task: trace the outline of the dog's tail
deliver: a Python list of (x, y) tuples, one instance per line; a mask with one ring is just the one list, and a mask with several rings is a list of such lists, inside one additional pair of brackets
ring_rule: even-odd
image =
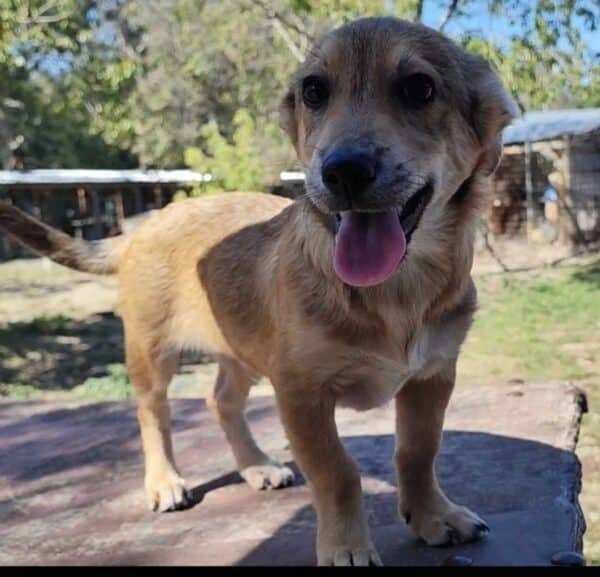
[(6, 232), (10, 236), (38, 254), (47, 257), (60, 264), (76, 270), (98, 274), (112, 274), (117, 272), (121, 256), (129, 242), (129, 238), (123, 236), (113, 237), (97, 241), (87, 241), (69, 236), (61, 231), (47, 225), (10, 204), (0, 202), (0, 230)]

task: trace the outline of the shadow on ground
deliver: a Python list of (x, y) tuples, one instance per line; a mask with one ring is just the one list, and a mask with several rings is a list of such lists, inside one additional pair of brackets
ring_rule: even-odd
[(43, 391), (72, 389), (91, 376), (100, 376), (106, 374), (107, 365), (123, 362), (123, 341), (121, 320), (112, 313), (94, 314), (84, 320), (73, 320), (61, 316), (49, 317), (41, 317), (29, 322), (6, 323), (0, 327), (0, 382), (27, 385)]
[[(118, 399), (119, 388), (129, 384), (124, 365), (123, 329), (121, 319), (111, 312), (93, 314), (81, 321), (61, 316), (39, 317), (31, 321), (0, 324), (0, 397), (2, 393), (1, 384), (22, 385), (39, 392), (70, 391), (90, 378), (107, 377), (114, 379), (115, 394)], [(188, 352), (182, 356), (182, 365), (208, 362), (212, 360), (208, 355)], [(112, 383), (107, 383), (108, 391)]]
[[(579, 540), (571, 519), (562, 515), (563, 526), (550, 527), (542, 522), (541, 511), (552, 509), (558, 496), (576, 504), (579, 487), (580, 469), (578, 461), (572, 453), (538, 442), (489, 434), (459, 431), (445, 431), (442, 451), (436, 467), (443, 489), (451, 499), (474, 510), (489, 520), (498, 515), (508, 517), (496, 523), (495, 541), (504, 538), (512, 542), (516, 537), (508, 532), (527, 528), (527, 535), (522, 541), (532, 558), (543, 553), (546, 546), (563, 533), (574, 541)], [(401, 537), (407, 538), (406, 526), (395, 535), (377, 529), (404, 524), (397, 520), (397, 492), (390, 490), (379, 492), (369, 489), (369, 481), (384, 482), (390, 487), (396, 484), (391, 458), (394, 448), (394, 437), (390, 435), (343, 437), (344, 444), (357, 460), (362, 473), (366, 507), (376, 543), (384, 561), (389, 564), (414, 564), (416, 556), (425, 564), (441, 561), (445, 556), (455, 552), (455, 547), (430, 549), (410, 535), (405, 543), (401, 544)], [(272, 536), (264, 540), (237, 562), (241, 565), (260, 565), (266, 563), (277, 565), (293, 564), (297, 554), (303, 562), (314, 562), (313, 539), (299, 539), (292, 556), (285, 545), (305, 532), (307, 520), (314, 525), (316, 521), (312, 506), (305, 506), (296, 511)], [(489, 561), (494, 560), (494, 552), (482, 544), (470, 544), (462, 547), (467, 550), (479, 550), (480, 555)], [(518, 564), (520, 554), (514, 550), (513, 559)], [(502, 546), (502, 556), (509, 555), (506, 546)], [(509, 515), (513, 520), (510, 528)]]
[(588, 283), (597, 288), (600, 288), (600, 258), (592, 263), (582, 266), (575, 272), (572, 275), (573, 278), (578, 281)]
[[(221, 432), (202, 401), (185, 400), (172, 402), (176, 452), (181, 471), (192, 484), (193, 507), (188, 510), (166, 515), (151, 514), (143, 509), (143, 461), (133, 403), (98, 403), (70, 408), (39, 403), (0, 403), (0, 539), (5, 544), (3, 562), (34, 563), (88, 562), (96, 564), (212, 564), (281, 565), (314, 563), (315, 518), (308, 489), (301, 476), (293, 488), (271, 492), (253, 492), (232, 469), (232, 457)], [(577, 501), (580, 478), (579, 463), (573, 453), (541, 442), (491, 433), (451, 430), (445, 432), (437, 469), (443, 487), (451, 498), (479, 512), (492, 525), (493, 537), (486, 543), (466, 546), (465, 551), (482, 559), (543, 561), (550, 551), (578, 546)], [(394, 435), (378, 432), (393, 427), (392, 415), (373, 416), (373, 434), (355, 434), (359, 421), (341, 423), (342, 440), (361, 468), (366, 506), (376, 542), (386, 564), (437, 564), (448, 551), (432, 550), (419, 545), (396, 515), (395, 471), (393, 467)], [(248, 413), (259, 443), (281, 460), (289, 460), (270, 398), (251, 401)]]

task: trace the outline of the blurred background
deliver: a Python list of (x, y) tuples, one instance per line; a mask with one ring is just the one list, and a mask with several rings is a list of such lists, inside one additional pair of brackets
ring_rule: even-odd
[[(600, 5), (595, 0), (314, 0), (0, 0), (0, 201), (11, 202), (73, 235), (95, 239), (133, 230), (151, 211), (183, 198), (225, 190), (258, 190), (292, 197), (302, 192), (303, 176), (291, 146), (277, 124), (277, 108), (289, 78), (318, 34), (349, 19), (367, 15), (393, 15), (426, 23), (491, 61), (519, 105), (523, 116), (504, 132), (504, 158), (489, 186), (489, 195), (479, 227), (474, 274), (482, 305), (460, 358), (458, 386), (535, 379), (574, 381), (587, 391), (590, 410), (583, 423), (577, 451), (583, 465), (584, 480), (581, 500), (588, 526), (584, 545), (588, 562), (600, 564), (600, 290), (600, 32)], [(123, 400), (133, 396), (124, 366), (121, 326), (116, 307), (115, 279), (73, 272), (36, 257), (0, 234), (0, 395), (15, 399)], [(216, 367), (205, 354), (187, 354), (171, 389), (171, 396), (206, 396), (216, 376)], [(252, 394), (271, 394), (264, 382)]]

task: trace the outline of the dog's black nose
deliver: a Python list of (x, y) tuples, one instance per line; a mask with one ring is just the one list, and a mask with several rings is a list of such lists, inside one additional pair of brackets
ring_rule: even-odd
[(322, 165), (322, 180), (326, 187), (335, 195), (346, 196), (350, 202), (359, 200), (360, 196), (368, 189), (375, 179), (376, 175), (376, 161), (373, 156), (362, 151), (348, 150), (337, 150), (326, 157)]

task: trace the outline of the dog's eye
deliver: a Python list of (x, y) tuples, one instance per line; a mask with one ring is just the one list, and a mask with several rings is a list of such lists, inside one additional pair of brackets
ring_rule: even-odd
[(425, 74), (417, 73), (406, 78), (400, 83), (401, 96), (406, 105), (413, 107), (420, 107), (432, 101), (435, 95), (435, 89), (433, 80)]
[(303, 80), (302, 87), (302, 95), (304, 104), (311, 109), (318, 109), (325, 105), (328, 99), (329, 93), (328, 87), (326, 81), (316, 76), (308, 76)]

